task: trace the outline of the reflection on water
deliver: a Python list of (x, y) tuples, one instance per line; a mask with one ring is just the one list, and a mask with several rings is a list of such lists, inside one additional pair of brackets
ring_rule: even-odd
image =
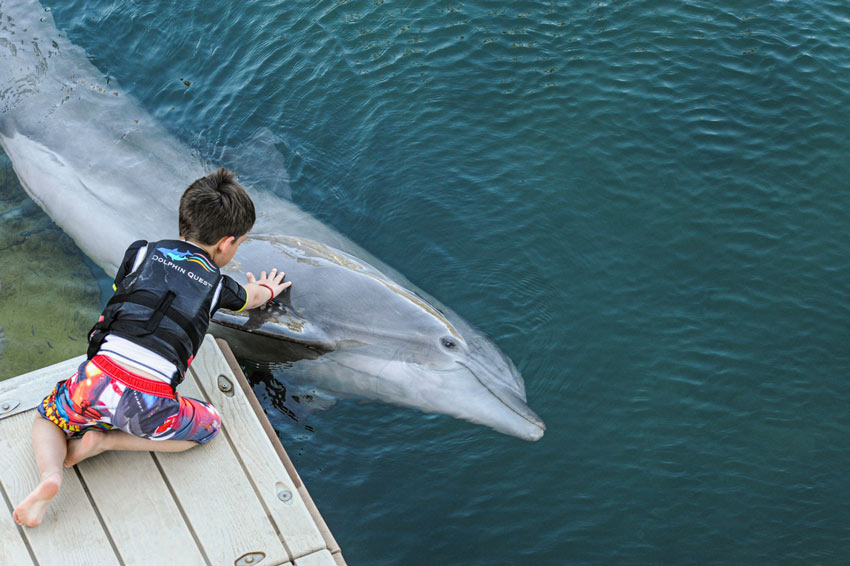
[[(23, 191), (6, 155), (0, 152), (0, 251), (2, 260), (0, 273), (0, 380), (8, 378), (85, 353), (85, 336), (98, 314), (101, 299), (97, 280), (89, 268), (87, 261), (71, 239), (52, 222)], [(57, 305), (72, 305), (72, 308), (57, 308)]]

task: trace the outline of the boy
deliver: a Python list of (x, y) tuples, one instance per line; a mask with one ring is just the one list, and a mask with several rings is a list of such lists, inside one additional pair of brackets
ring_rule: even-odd
[(253, 203), (230, 171), (223, 168), (192, 183), (181, 197), (179, 213), (180, 240), (137, 241), (128, 248), (113, 285), (115, 292), (89, 335), (88, 358), (71, 378), (58, 384), (39, 406), (32, 433), (33, 448), (41, 482), (14, 510), (13, 517), (20, 526), (39, 526), (50, 503), (60, 489), (63, 469), (107, 450), (178, 452), (209, 441), (220, 431), (220, 417), (211, 404), (177, 395), (176, 390), (201, 343), (212, 315), (219, 307), (237, 311), (255, 308), (270, 301), (292, 283), (283, 283), (284, 273), (272, 268), (268, 276), (263, 271), (258, 280), (249, 272), (244, 287), (218, 271), (230, 261), (256, 220)]

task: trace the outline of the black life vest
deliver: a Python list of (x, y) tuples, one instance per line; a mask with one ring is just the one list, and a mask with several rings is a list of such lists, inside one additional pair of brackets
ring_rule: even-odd
[(180, 240), (164, 240), (147, 244), (147, 251), (140, 265), (117, 283), (115, 293), (106, 306), (99, 320), (89, 333), (89, 346), (87, 354), (90, 360), (97, 353), (108, 333), (121, 336), (162, 356), (176, 366), (177, 372), (172, 378), (172, 386), (176, 387), (183, 380), (186, 370), (200, 347), (209, 325), (211, 307), (217, 297), (222, 276), (218, 268), (202, 249)]

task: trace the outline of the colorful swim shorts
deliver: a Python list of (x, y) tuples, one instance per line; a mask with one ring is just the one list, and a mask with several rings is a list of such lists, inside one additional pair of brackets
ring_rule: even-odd
[(40, 415), (63, 429), (68, 437), (78, 437), (88, 430), (93, 429), (105, 431), (117, 428), (135, 436), (156, 440), (188, 440), (203, 444), (214, 438), (220, 429), (220, 416), (212, 405), (195, 399), (184, 397), (174, 392), (169, 384), (136, 375), (119, 366), (106, 356), (98, 355), (82, 364), (76, 373), (67, 380), (59, 382), (37, 408)]

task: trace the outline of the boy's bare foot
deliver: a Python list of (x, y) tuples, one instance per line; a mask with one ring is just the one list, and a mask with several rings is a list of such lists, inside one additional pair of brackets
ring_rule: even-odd
[(102, 453), (105, 449), (104, 442), (104, 432), (95, 430), (90, 430), (81, 437), (69, 440), (67, 444), (67, 452), (64, 464), (65, 467), (71, 467), (86, 459)]
[(61, 484), (61, 471), (52, 474), (43, 480), (15, 509), (13, 513), (13, 518), (18, 525), (30, 527), (36, 527), (40, 524), (52, 500), (58, 492)]

